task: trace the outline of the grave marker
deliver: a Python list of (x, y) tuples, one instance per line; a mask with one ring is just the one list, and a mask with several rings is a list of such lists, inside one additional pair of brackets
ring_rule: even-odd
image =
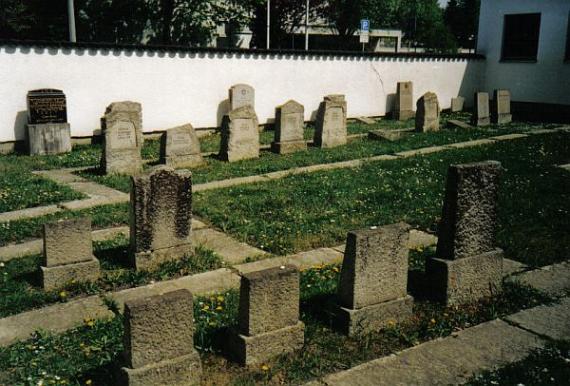
[(511, 107), (511, 96), (509, 90), (494, 90), (493, 111), (493, 123), (500, 124), (506, 124), (512, 122)]
[(279, 154), (285, 154), (307, 149), (306, 141), (304, 139), (304, 106), (295, 101), (289, 100), (288, 102), (276, 108), (275, 131), (275, 138), (271, 146), (272, 151)]
[(407, 120), (412, 118), (415, 116), (415, 112), (413, 110), (413, 83), (410, 81), (406, 82), (397, 82), (397, 89), (395, 109), (394, 118), (401, 121)]
[(192, 125), (189, 124), (169, 129), (165, 132), (161, 138), (161, 162), (174, 168), (192, 168), (200, 165), (204, 163), (201, 153), (199, 140)]
[(255, 92), (254, 88), (246, 84), (238, 84), (231, 87), (229, 91), (230, 111), (246, 106), (251, 106), (255, 112)]
[(463, 111), (464, 106), (465, 98), (458, 96), (459, 97), (452, 98), (451, 101), (451, 112), (459, 112)]
[(224, 160), (231, 162), (259, 157), (259, 132), (257, 115), (250, 104), (231, 111), (228, 116), (224, 117), (224, 121), (222, 125), (221, 142), (219, 157)]
[(417, 109), (415, 123), (416, 131), (421, 132), (426, 132), (439, 131), (440, 113), (439, 103), (436, 94), (428, 92), (421, 97), (417, 102)]
[(330, 148), (347, 144), (347, 127), (346, 123), (347, 111), (347, 104), (344, 95), (329, 95), (324, 97), (324, 101), (320, 105), (317, 115), (316, 126), (314, 137), (314, 142), (315, 146), (323, 148)]
[(476, 92), (474, 99), (475, 101), (474, 112), (472, 116), (472, 124), (476, 126), (487, 126), (490, 124), (489, 107), (489, 97), (488, 93), (484, 92)]

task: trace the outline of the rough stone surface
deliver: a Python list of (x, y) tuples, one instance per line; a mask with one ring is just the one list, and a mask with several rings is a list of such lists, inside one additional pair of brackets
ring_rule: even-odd
[(132, 102), (116, 102), (107, 107), (102, 123), (102, 129), (104, 141), (103, 152), (101, 162), (102, 171), (106, 174), (121, 174), (134, 175), (139, 174), (142, 170), (142, 160), (141, 151), (143, 146), (144, 140), (142, 133), (142, 109), (140, 103)]
[(421, 132), (439, 131), (440, 121), (440, 108), (436, 93), (428, 92), (421, 97), (417, 102), (417, 108), (415, 124), (416, 131)]
[(488, 126), (490, 123), (489, 98), (489, 94), (485, 92), (476, 92), (474, 98), (474, 112), (472, 116), (472, 124), (476, 126)]
[(271, 145), (272, 151), (279, 154), (285, 154), (306, 149), (307, 145), (304, 139), (304, 106), (293, 100), (287, 102), (276, 109), (275, 130), (275, 136), (274, 141)]
[(230, 88), (229, 93), (230, 107), (230, 111), (246, 106), (250, 106), (254, 111), (255, 107), (255, 93), (254, 88), (246, 84), (236, 84)]
[(459, 112), (463, 111), (464, 106), (465, 98), (458, 96), (459, 97), (452, 98), (451, 101), (451, 112)]
[(497, 219), (497, 207), (499, 183), (499, 178), (502, 170), (501, 163), (494, 161), (482, 162), (449, 166), (444, 204), (437, 248), (437, 257), (451, 260), (476, 255), (493, 250), (495, 246), (495, 238)]
[(355, 117), (354, 119), (362, 123), (366, 124), (371, 125), (376, 123), (376, 120), (372, 118), (363, 116), (357, 116), (359, 117)]
[(413, 118), (415, 114), (413, 110), (413, 84), (410, 80), (409, 82), (398, 82), (397, 86), (397, 90), (395, 107), (394, 118), (401, 121), (406, 120)]
[(249, 336), (261, 334), (296, 324), (299, 320), (299, 271), (291, 266), (284, 266), (242, 274), (240, 290), (239, 319), (239, 332), (244, 335)]
[(259, 140), (259, 136), (258, 119), (251, 105), (246, 105), (231, 111), (224, 119), (222, 126), (221, 146), (219, 155), (221, 159), (231, 162), (247, 159), (258, 158), (260, 149)]
[(196, 245), (202, 245), (208, 249), (212, 250), (224, 260), (225, 262), (233, 264), (242, 262), (247, 258), (257, 257), (268, 254), (264, 251), (244, 243), (240, 242), (224, 233), (210, 228), (205, 228), (203, 229), (193, 231), (193, 243)]
[(152, 268), (164, 261), (179, 259), (193, 251), (191, 238), (192, 218), (192, 189), (191, 172), (183, 170), (177, 171), (164, 166), (155, 169), (148, 174), (138, 177), (132, 177), (131, 184), (131, 203), (130, 232), (132, 265), (138, 269)]
[(71, 152), (72, 148), (71, 140), (70, 127), (70, 123), (45, 123), (41, 124), (27, 124), (27, 135), (29, 155), (48, 155), (61, 154)]
[(350, 232), (348, 234), (338, 293), (340, 305), (351, 309), (364, 307), (407, 296), (408, 250), (407, 245), (409, 237), (409, 225), (402, 223), (371, 229), (367, 229)]
[(431, 289), (433, 298), (449, 305), (454, 305), (473, 302), (484, 297), (488, 297), (501, 291), (503, 274), (503, 252), (500, 248), (480, 255), (453, 260), (433, 258), (426, 261), (426, 277), (430, 278)]
[(314, 142), (315, 146), (323, 148), (330, 148), (347, 144), (347, 125), (346, 121), (347, 115), (347, 104), (344, 95), (327, 95), (321, 103), (318, 111), (315, 126)]
[(472, 126), (462, 121), (458, 120), (448, 120), (447, 122), (447, 126), (451, 128), (459, 128), (467, 130), (473, 128)]
[(383, 129), (371, 131), (367, 134), (369, 139), (377, 140), (381, 140), (396, 141), (401, 139), (410, 133), (414, 132), (414, 128), (407, 128), (405, 129), (392, 129), (394, 130), (387, 129)]
[(517, 275), (512, 277), (512, 280), (515, 280), (523, 284), (529, 285), (536, 289), (554, 296), (562, 296), (570, 292), (570, 262), (566, 261), (561, 263), (543, 267)]
[(559, 304), (548, 305), (544, 305), (525, 310), (509, 316), (505, 318), (506, 321), (533, 333), (556, 340), (570, 340), (570, 298), (563, 298)]
[(48, 267), (40, 267), (42, 284), (44, 290), (48, 291), (60, 288), (61, 287), (72, 282), (90, 282), (98, 280), (100, 276), (100, 265), (98, 260), (94, 256), (91, 260), (77, 263), (56, 266)]
[(192, 168), (200, 165), (204, 163), (200, 148), (200, 144), (194, 128), (189, 124), (173, 128), (166, 131), (161, 138), (161, 153), (160, 158), (161, 162), (174, 168)]
[(184, 386), (199, 385), (202, 372), (200, 357), (196, 351), (190, 354), (172, 359), (167, 359), (155, 364), (151, 364), (137, 369), (121, 368), (121, 384), (131, 386)]
[(61, 220), (54, 222), (45, 224), (43, 228), (43, 244), (44, 242), (42, 266), (51, 267), (69, 264), (89, 261), (93, 259), (91, 231), (91, 218), (76, 218), (78, 219)]
[(509, 90), (494, 90), (494, 97), (493, 102), (492, 117), (493, 123), (502, 124), (506, 124), (512, 122), (511, 107), (511, 95)]

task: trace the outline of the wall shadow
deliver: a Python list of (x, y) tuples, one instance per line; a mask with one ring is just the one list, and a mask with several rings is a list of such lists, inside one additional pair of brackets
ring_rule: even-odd
[(15, 145), (14, 150), (18, 153), (23, 153), (27, 151), (27, 141), (26, 126), (28, 122), (28, 117), (27, 110), (23, 110), (25, 111), (20, 111), (16, 113), (13, 130), (14, 130)]
[(393, 117), (393, 113), (395, 109), (396, 99), (396, 93), (391, 93), (386, 95), (386, 104), (385, 113), (386, 117), (390, 117), (391, 118)]
[(222, 126), (223, 119), (225, 115), (227, 115), (230, 111), (230, 103), (229, 99), (225, 99), (218, 104), (216, 120), (218, 128)]

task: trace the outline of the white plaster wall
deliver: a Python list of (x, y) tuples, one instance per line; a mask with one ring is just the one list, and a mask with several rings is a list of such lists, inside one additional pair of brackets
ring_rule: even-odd
[[(481, 7), (477, 52), (486, 56), (486, 69), (484, 86), (482, 90), (490, 92), (498, 88), (506, 88), (511, 90), (513, 101), (534, 102), (570, 105), (570, 62), (564, 62), (565, 48), (570, 7), (570, 0), (482, 0)], [(526, 63), (500, 62), (503, 37), (504, 14), (541, 13), (541, 21), (537, 63)]]
[(214, 127), (219, 125), (223, 114), (227, 112), (228, 88), (237, 83), (248, 83), (256, 89), (256, 109), (261, 123), (269, 122), (274, 117), (275, 107), (293, 98), (305, 106), (305, 120), (311, 120), (324, 95), (332, 93), (345, 93), (348, 103), (348, 117), (383, 115), (391, 109), (397, 81), (413, 80), (415, 99), (430, 90), (438, 95), (442, 108), (449, 107), (451, 98), (459, 94), (469, 97), (480, 84), (485, 65), (483, 60), (379, 57), (348, 57), (211, 53), (168, 53), (115, 50), (0, 47), (0, 81), (2, 92), (0, 100), (0, 142), (24, 138), (24, 129), (26, 122), (26, 94), (29, 90), (41, 88), (55, 88), (63, 90), (67, 98), (68, 116), (73, 136), (90, 136), (98, 133), (101, 118), (107, 105), (114, 101), (130, 100), (142, 103), (144, 131), (159, 130), (190, 122), (196, 127)]

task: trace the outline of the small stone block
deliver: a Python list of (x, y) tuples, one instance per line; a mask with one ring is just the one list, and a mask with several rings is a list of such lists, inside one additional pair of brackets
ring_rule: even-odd
[(69, 283), (74, 282), (80, 283), (83, 282), (92, 282), (98, 280), (100, 276), (100, 265), (98, 260), (93, 257), (90, 261), (49, 267), (40, 267), (41, 271), (41, 275), (42, 285), (45, 291), (48, 291), (60, 288)]
[(490, 115), (489, 98), (489, 94), (485, 92), (477, 92), (474, 97), (474, 101), (475, 105), (474, 108), (474, 112), (472, 116), (472, 124), (478, 126), (487, 126), (491, 124)]
[(246, 159), (258, 158), (260, 151), (258, 118), (252, 106), (248, 104), (231, 111), (228, 115), (224, 117), (222, 124), (219, 158), (229, 162), (234, 162)]
[(413, 297), (407, 295), (405, 297), (364, 307), (357, 309), (351, 309), (339, 307), (337, 311), (337, 317), (335, 320), (336, 326), (342, 333), (351, 337), (363, 335), (380, 330), (382, 328), (394, 323), (402, 322), (410, 318), (413, 313)]
[(157, 268), (161, 264), (170, 261), (175, 261), (194, 254), (194, 246), (191, 244), (182, 244), (182, 245), (164, 248), (151, 251), (138, 252), (131, 255), (130, 265), (137, 270), (152, 270)]
[(71, 140), (70, 127), (70, 123), (45, 123), (41, 124), (27, 124), (27, 134), (29, 155), (53, 155), (71, 152), (72, 148)]
[(192, 353), (172, 359), (168, 359), (157, 363), (153, 363), (136, 369), (124, 368), (121, 369), (121, 384), (129, 386), (187, 386), (199, 384), (202, 372), (202, 368), (199, 354), (195, 350)]
[(307, 150), (307, 142), (303, 140), (299, 141), (275, 142), (271, 143), (271, 152), (279, 154), (287, 154)]
[(415, 113), (413, 110), (413, 84), (410, 80), (406, 82), (397, 82), (397, 89), (395, 107), (394, 118), (401, 121), (410, 119), (414, 117)]
[(373, 119), (368, 117), (363, 116), (359, 116), (359, 117), (354, 118), (358, 121), (365, 124), (371, 125), (376, 123), (376, 120)]
[(167, 130), (161, 137), (161, 142), (160, 161), (168, 166), (175, 168), (193, 168), (204, 163), (201, 153), (199, 140), (195, 131), (192, 125), (188, 124)]
[(451, 112), (459, 112), (463, 111), (465, 99), (463, 97), (457, 96), (459, 97), (452, 98), (451, 103)]
[(343, 95), (335, 95), (326, 95), (323, 102), (320, 105), (315, 124), (314, 143), (316, 147), (325, 148), (330, 148), (347, 144), (347, 125), (346, 121), (347, 115), (347, 103)]
[(459, 120), (448, 120), (447, 125), (448, 127), (453, 128), (459, 128), (467, 130), (469, 129), (473, 129), (473, 127), (467, 123)]
[(415, 123), (416, 131), (421, 132), (439, 131), (440, 125), (440, 109), (438, 99), (436, 93), (428, 92), (417, 101), (417, 109)]
[(512, 122), (512, 115), (510, 114), (500, 114), (495, 117), (495, 122), (493, 122), (501, 125), (502, 124), (507, 124)]
[(54, 222), (45, 224), (43, 228), (43, 241), (44, 249), (42, 265), (46, 267), (53, 267), (61, 265), (70, 264), (89, 261), (93, 259), (92, 244), (91, 222), (90, 218), (79, 218), (77, 219), (61, 220)]
[(371, 131), (368, 132), (368, 138), (372, 140), (381, 140), (396, 141), (401, 139), (416, 130), (413, 128), (408, 129), (403, 129), (387, 130), (383, 129), (379, 130)]
[(455, 305), (474, 302), (482, 298), (490, 296), (501, 291), (503, 275), (503, 252), (500, 248), (495, 250), (475, 256), (454, 260), (449, 260), (434, 258), (426, 260), (426, 276), (431, 284), (434, 298), (449, 305)]
[(265, 362), (276, 356), (293, 352), (302, 348), (304, 344), (304, 324), (299, 321), (296, 324), (254, 336), (248, 336), (235, 333), (230, 335), (228, 342), (228, 352), (231, 358), (238, 363), (245, 366), (257, 365)]

